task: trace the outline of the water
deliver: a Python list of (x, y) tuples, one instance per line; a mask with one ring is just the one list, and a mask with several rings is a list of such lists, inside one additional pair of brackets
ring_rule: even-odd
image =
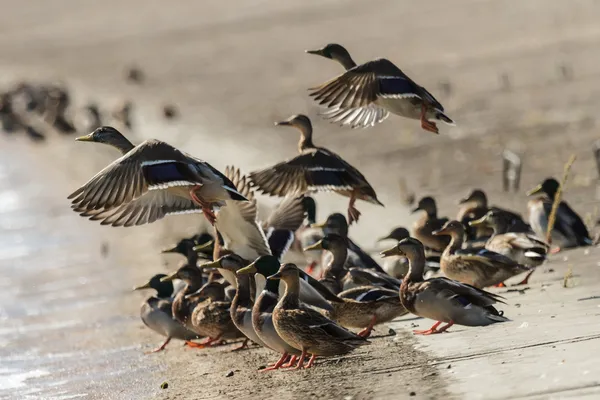
[[(54, 143), (38, 147), (24, 141), (8, 140), (0, 136), (0, 286), (0, 398), (37, 399), (120, 398), (148, 398), (160, 383), (155, 383), (155, 372), (160, 370), (159, 358), (150, 358), (143, 355), (141, 344), (161, 340), (142, 328), (138, 315), (140, 295), (131, 293), (131, 287), (145, 279), (151, 272), (153, 263), (164, 269), (154, 252), (148, 251), (155, 242), (150, 229), (125, 232), (99, 226), (79, 217), (70, 210), (66, 195), (75, 187), (73, 181), (82, 181), (69, 171), (79, 158), (66, 155), (72, 145), (66, 138), (52, 137)], [(101, 246), (110, 248), (107, 258), (101, 255)]]

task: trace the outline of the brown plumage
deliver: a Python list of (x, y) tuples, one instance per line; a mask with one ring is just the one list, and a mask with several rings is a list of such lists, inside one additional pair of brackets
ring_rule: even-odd
[(332, 191), (350, 198), (348, 209), (348, 218), (350, 222), (358, 220), (360, 213), (354, 206), (355, 200), (360, 199), (374, 204), (383, 205), (378, 199), (374, 190), (362, 174), (336, 154), (324, 148), (315, 146), (312, 141), (312, 126), (309, 118), (303, 115), (295, 115), (284, 121), (276, 123), (279, 125), (296, 127), (301, 133), (299, 148), (300, 155), (265, 169), (253, 172), (249, 176), (252, 184), (264, 193), (277, 196), (300, 195), (311, 192), (324, 191)]
[(437, 213), (437, 207), (435, 201), (432, 197), (424, 197), (419, 200), (418, 206), (411, 212), (425, 211), (425, 213), (413, 224), (412, 231), (412, 236), (422, 242), (425, 247), (442, 253), (449, 243), (451, 239), (447, 236), (437, 236), (432, 234), (433, 232), (442, 228), (442, 226), (449, 220), (446, 218), (438, 218)]

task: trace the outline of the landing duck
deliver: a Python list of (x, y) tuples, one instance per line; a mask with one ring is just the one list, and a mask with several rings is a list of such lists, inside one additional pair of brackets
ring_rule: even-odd
[(249, 176), (252, 184), (265, 194), (280, 196), (292, 195), (300, 195), (311, 192), (324, 191), (333, 191), (350, 199), (348, 207), (348, 219), (350, 223), (358, 220), (360, 213), (354, 206), (354, 202), (358, 199), (382, 206), (374, 190), (363, 175), (356, 169), (336, 154), (325, 148), (314, 146), (312, 139), (313, 131), (310, 119), (304, 115), (295, 115), (284, 121), (276, 122), (277, 126), (290, 126), (299, 130), (301, 134), (299, 145), (299, 151), (300, 155), (265, 169), (253, 172)]
[[(556, 247), (551, 251), (556, 252), (562, 249), (584, 246), (589, 246), (593, 244), (591, 237), (585, 224), (579, 215), (568, 205), (566, 201), (561, 201), (556, 212), (556, 219), (551, 234), (551, 243)], [(529, 220), (532, 230), (541, 238), (546, 238), (550, 213), (560, 185), (554, 178), (548, 178), (527, 193), (528, 197), (538, 194), (544, 194), (528, 202)]]
[[(504, 303), (502, 297), (463, 283), (442, 277), (424, 280), (423, 275), (425, 264), (425, 257), (423, 245), (416, 239), (408, 238), (399, 242), (396, 246), (381, 253), (383, 257), (403, 255), (409, 259), (409, 273), (403, 280), (400, 291), (400, 299), (404, 307), (410, 312), (419, 316), (437, 321), (430, 329), (413, 331), (415, 334), (428, 335), (442, 333), (455, 324), (469, 326), (484, 326), (509, 320), (501, 313), (492, 306), (497, 303)], [(442, 323), (446, 324), (438, 329)]]
[(391, 113), (407, 118), (420, 120), (422, 129), (434, 133), (439, 133), (436, 123), (429, 120), (440, 121), (453, 126), (455, 122), (445, 114), (443, 106), (426, 89), (415, 82), (389, 60), (380, 58), (357, 66), (345, 48), (338, 44), (329, 44), (320, 49), (307, 52), (338, 61), (345, 68), (346, 72), (316, 87), (309, 89), (311, 95), (318, 103), (327, 107), (329, 111), (325, 116), (334, 121), (353, 127), (365, 127), (372, 126), (382, 121)]
[[(186, 154), (162, 141), (152, 139), (143, 142), (106, 167), (68, 197), (72, 202), (72, 208), (83, 215), (101, 221), (101, 224), (116, 226), (131, 226), (151, 223), (168, 215), (177, 214), (202, 212), (210, 223), (214, 224), (216, 218), (213, 211), (214, 206), (224, 206), (226, 200), (248, 201), (237, 190), (232, 182), (223, 174), (206, 162)], [(79, 140), (114, 145), (111, 139), (104, 140), (104, 136), (116, 137), (113, 127), (101, 127)]]

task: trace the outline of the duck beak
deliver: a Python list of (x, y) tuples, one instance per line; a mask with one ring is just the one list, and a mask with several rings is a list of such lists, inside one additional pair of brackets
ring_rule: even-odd
[(193, 247), (193, 251), (198, 252), (200, 252), (210, 247), (214, 244), (214, 240), (210, 240), (204, 243)]
[(268, 277), (267, 276), (267, 280), (277, 280), (281, 279), (282, 276), (280, 272), (277, 273)]
[(443, 228), (442, 229), (435, 231), (432, 232), (432, 235), (438, 236), (443, 235), (447, 235), (447, 231)]
[(93, 135), (93, 133), (90, 133), (90, 134), (78, 137), (74, 140), (78, 141), (89, 142), (94, 142)]
[(287, 121), (283, 121), (275, 122), (276, 127), (277, 126), (288, 126), (292, 125), (291, 122), (286, 120)]
[(173, 281), (173, 280), (178, 278), (177, 271), (167, 276), (161, 278), (160, 282), (166, 282)]
[(238, 275), (246, 274), (250, 274), (257, 273), (257, 269), (254, 262), (243, 268), (238, 270), (236, 273)]
[(378, 240), (377, 238), (377, 242), (381, 242), (385, 240), (392, 239), (390, 235), (387, 235), (387, 236), (379, 238)]
[(467, 197), (460, 199), (458, 202), (458, 204), (462, 204), (466, 203), (471, 199), (468, 197)]
[(401, 255), (402, 253), (398, 250), (397, 246), (395, 246), (391, 248), (380, 252), (380, 255), (384, 258), (397, 255)]
[(134, 287), (133, 290), (134, 291), (146, 289), (151, 289), (150, 282), (149, 282), (143, 285)]
[(484, 216), (478, 219), (474, 220), (468, 222), (469, 226), (476, 227), (474, 226), (478, 226), (484, 224), (487, 219), (486, 216)]
[(166, 253), (176, 253), (177, 251), (177, 247), (175, 244), (175, 246), (161, 250), (161, 253), (165, 254)]
[(188, 300), (194, 297), (200, 297), (200, 289), (199, 291), (185, 295), (184, 298), (184, 299)]
[(317, 242), (311, 245), (304, 248), (303, 251), (318, 250), (323, 249), (322, 244), (323, 239), (322, 241), (322, 239)]
[(324, 49), (318, 49), (314, 50), (305, 50), (305, 53), (310, 54), (317, 55), (325, 57), (323, 50)]
[(315, 223), (310, 225), (310, 228), (321, 228), (321, 229), (325, 227), (326, 226), (326, 222), (322, 222), (320, 223)]
[(527, 196), (531, 196), (542, 192), (542, 185), (540, 184), (530, 190), (526, 193)]
[(221, 264), (221, 262), (219, 258), (218, 260), (210, 262), (205, 263), (200, 265), (199, 268), (210, 269), (212, 269), (223, 268)]

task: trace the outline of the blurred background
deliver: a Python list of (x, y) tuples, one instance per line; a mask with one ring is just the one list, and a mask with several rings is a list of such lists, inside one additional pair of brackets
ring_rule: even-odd
[[(109, 229), (79, 217), (70, 210), (66, 196), (118, 156), (113, 148), (74, 142), (74, 137), (88, 133), (98, 124), (114, 125), (135, 143), (158, 137), (220, 168), (232, 164), (248, 172), (296, 155), (297, 131), (273, 127), (273, 122), (301, 112), (312, 117), (316, 143), (337, 152), (365, 174), (386, 208), (358, 202), (364, 217), (349, 233), (366, 248), (374, 248), (375, 239), (394, 226), (411, 224), (410, 197), (436, 196), (441, 215), (455, 216), (457, 200), (476, 187), (486, 190), (491, 203), (525, 212), (527, 199), (523, 192), (547, 176), (559, 177), (570, 154), (577, 154), (565, 196), (590, 222), (596, 219), (598, 173), (593, 151), (597, 139), (600, 49), (600, 4), (592, 0), (572, 0), (568, 2), (467, 0), (420, 2), (405, 0), (342, 1), (331, 0), (227, 2), (219, 1), (155, 1), (29, 0), (25, 2), (3, 1), (0, 16), (0, 82), (2, 91), (0, 149), (0, 398), (94, 398), (108, 387), (114, 398), (147, 398), (151, 392), (148, 374), (168, 367), (160, 357), (143, 357), (140, 345), (158, 338), (144, 330), (138, 315), (141, 296), (130, 289), (155, 273), (172, 270), (180, 259), (159, 255), (161, 248), (205, 227), (201, 216), (169, 217), (150, 226)], [(421, 130), (418, 122), (393, 116), (369, 130), (347, 130), (324, 121), (306, 90), (341, 73), (338, 63), (303, 53), (331, 42), (343, 44), (358, 63), (381, 57), (388, 58), (439, 99), (458, 126), (441, 126), (439, 137)], [(519, 190), (507, 193), (502, 188), (502, 153), (507, 149), (522, 157), (523, 173)], [(346, 200), (333, 194), (318, 196), (318, 219), (346, 208)], [(33, 108), (26, 86), (44, 89), (53, 102)], [(262, 197), (258, 200), (268, 205), (276, 200)]]

